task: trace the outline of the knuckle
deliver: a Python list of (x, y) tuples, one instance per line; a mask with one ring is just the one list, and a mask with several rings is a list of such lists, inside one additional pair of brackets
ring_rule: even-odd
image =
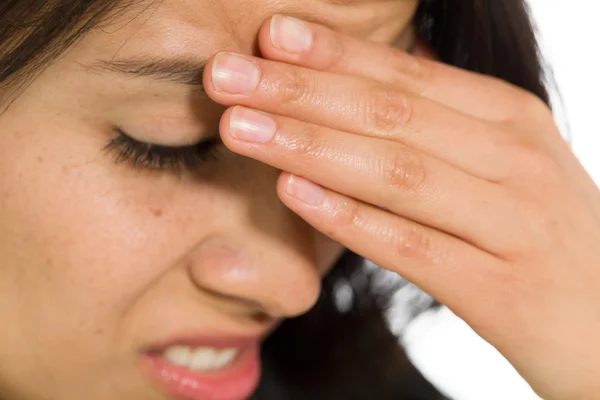
[(390, 156), (384, 158), (384, 164), (383, 168), (384, 182), (386, 186), (397, 191), (414, 193), (423, 191), (425, 188), (429, 179), (428, 172), (422, 157), (416, 153), (406, 150), (399, 150), (395, 149)]
[(310, 101), (315, 92), (315, 85), (308, 73), (301, 73), (297, 68), (293, 68), (284, 74), (284, 78), (276, 83), (280, 94), (279, 99), (283, 105), (296, 105), (296, 104)]
[(293, 156), (294, 160), (298, 160), (306, 165), (313, 161), (321, 159), (330, 152), (330, 146), (327, 140), (322, 136), (318, 135), (315, 129), (310, 127), (305, 127), (300, 130), (290, 134), (287, 140), (286, 146)]
[(401, 128), (405, 128), (410, 126), (414, 118), (414, 109), (413, 104), (407, 96), (377, 87), (373, 91), (374, 94), (366, 107), (366, 114), (367, 118), (366, 125), (378, 133), (388, 134), (396, 131)]
[(333, 214), (331, 219), (332, 225), (339, 231), (343, 231), (351, 227), (359, 227), (363, 225), (364, 219), (363, 210), (358, 201), (343, 200), (338, 206)]
[(397, 233), (394, 238), (393, 246), (399, 256), (406, 259), (429, 259), (434, 251), (432, 241), (430, 237), (422, 227), (410, 226), (397, 229)]

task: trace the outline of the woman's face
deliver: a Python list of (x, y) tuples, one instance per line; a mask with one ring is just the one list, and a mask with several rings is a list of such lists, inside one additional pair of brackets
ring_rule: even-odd
[[(137, 149), (138, 167), (133, 167), (133, 159), (115, 163), (118, 154), (126, 158), (132, 143), (120, 140), (117, 127), (138, 141), (170, 146), (189, 145), (218, 137), (218, 121), (225, 108), (210, 101), (196, 82), (202, 73), (187, 69), (223, 49), (255, 55), (257, 30), (268, 17), (278, 12), (322, 23), (340, 31), (376, 42), (408, 46), (413, 36), (408, 24), (417, 6), (417, 0), (168, 0), (137, 4), (101, 25), (39, 75), (0, 118), (0, 321), (0, 399), (97, 400), (166, 399), (148, 377), (148, 360), (166, 360), (184, 363), (195, 348), (236, 348), (238, 360), (251, 353), (281, 319), (304, 313), (314, 304), (320, 289), (320, 279), (341, 253), (341, 246), (323, 237), (282, 205), (276, 194), (275, 183), (280, 171), (230, 152), (219, 145), (217, 161), (209, 160), (194, 173), (182, 169), (179, 175), (170, 170), (168, 156), (163, 171), (145, 167), (159, 164), (157, 158)], [(216, 372), (196, 372), (218, 378), (232, 372), (237, 361), (219, 368), (217, 360), (206, 350), (195, 361), (197, 370), (216, 368)], [(223, 364), (236, 353), (231, 351), (219, 353)]]

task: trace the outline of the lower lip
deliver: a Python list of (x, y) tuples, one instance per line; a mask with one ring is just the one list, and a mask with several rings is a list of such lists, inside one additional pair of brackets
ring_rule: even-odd
[(145, 355), (142, 360), (145, 365), (149, 369), (151, 376), (163, 386), (174, 399), (183, 400), (244, 400), (250, 397), (258, 386), (260, 375), (260, 362), (258, 346), (242, 352), (234, 363), (222, 370), (215, 371), (199, 372), (171, 365), (159, 356), (153, 355)]

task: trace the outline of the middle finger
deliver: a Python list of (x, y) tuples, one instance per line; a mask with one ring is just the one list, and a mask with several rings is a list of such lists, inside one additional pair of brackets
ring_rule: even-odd
[(480, 178), (492, 181), (503, 181), (511, 171), (508, 147), (513, 146), (511, 136), (501, 134), (494, 124), (471, 117), (424, 98), (401, 92), (364, 78), (319, 71), (259, 58), (228, 53), (220, 53), (206, 66), (204, 78), (205, 90), (214, 101), (226, 105), (239, 104), (354, 134), (396, 141), (417, 149)]
[(285, 117), (267, 114), (239, 106), (227, 109), (221, 121), (220, 129), (224, 144), (237, 153), (248, 156), (275, 167), (306, 178), (329, 189), (377, 206), (386, 208), (391, 212), (419, 223), (450, 234), (494, 254), (507, 254), (522, 240), (521, 223), (515, 213), (515, 200), (512, 193), (500, 185), (476, 178), (439, 160), (397, 143), (354, 135)]

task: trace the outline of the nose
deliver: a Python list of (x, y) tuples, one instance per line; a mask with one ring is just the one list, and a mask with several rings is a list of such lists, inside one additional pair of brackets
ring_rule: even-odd
[(243, 313), (266, 315), (271, 318), (286, 318), (300, 315), (308, 311), (315, 303), (320, 293), (321, 279), (318, 266), (315, 261), (314, 249), (308, 240), (293, 241), (280, 237), (270, 237), (254, 231), (248, 238), (248, 231), (243, 238), (224, 234), (212, 236), (200, 243), (190, 256), (188, 268), (193, 283), (198, 289), (218, 298), (221, 306), (230, 309), (243, 310)]
[(293, 317), (306, 313), (316, 302), (320, 294), (322, 274), (339, 258), (342, 246), (317, 231), (281, 202), (276, 191), (280, 171), (262, 163), (232, 153), (224, 155), (220, 162), (228, 167), (218, 171), (212, 177), (219, 185), (209, 189), (206, 185), (198, 186), (199, 194), (194, 191), (193, 199), (209, 190), (214, 190), (209, 214), (195, 215), (193, 220), (199, 229), (191, 238), (194, 244), (182, 258), (189, 278), (201, 295), (208, 294), (209, 303), (220, 311), (237, 316), (266, 316), (277, 319)]

